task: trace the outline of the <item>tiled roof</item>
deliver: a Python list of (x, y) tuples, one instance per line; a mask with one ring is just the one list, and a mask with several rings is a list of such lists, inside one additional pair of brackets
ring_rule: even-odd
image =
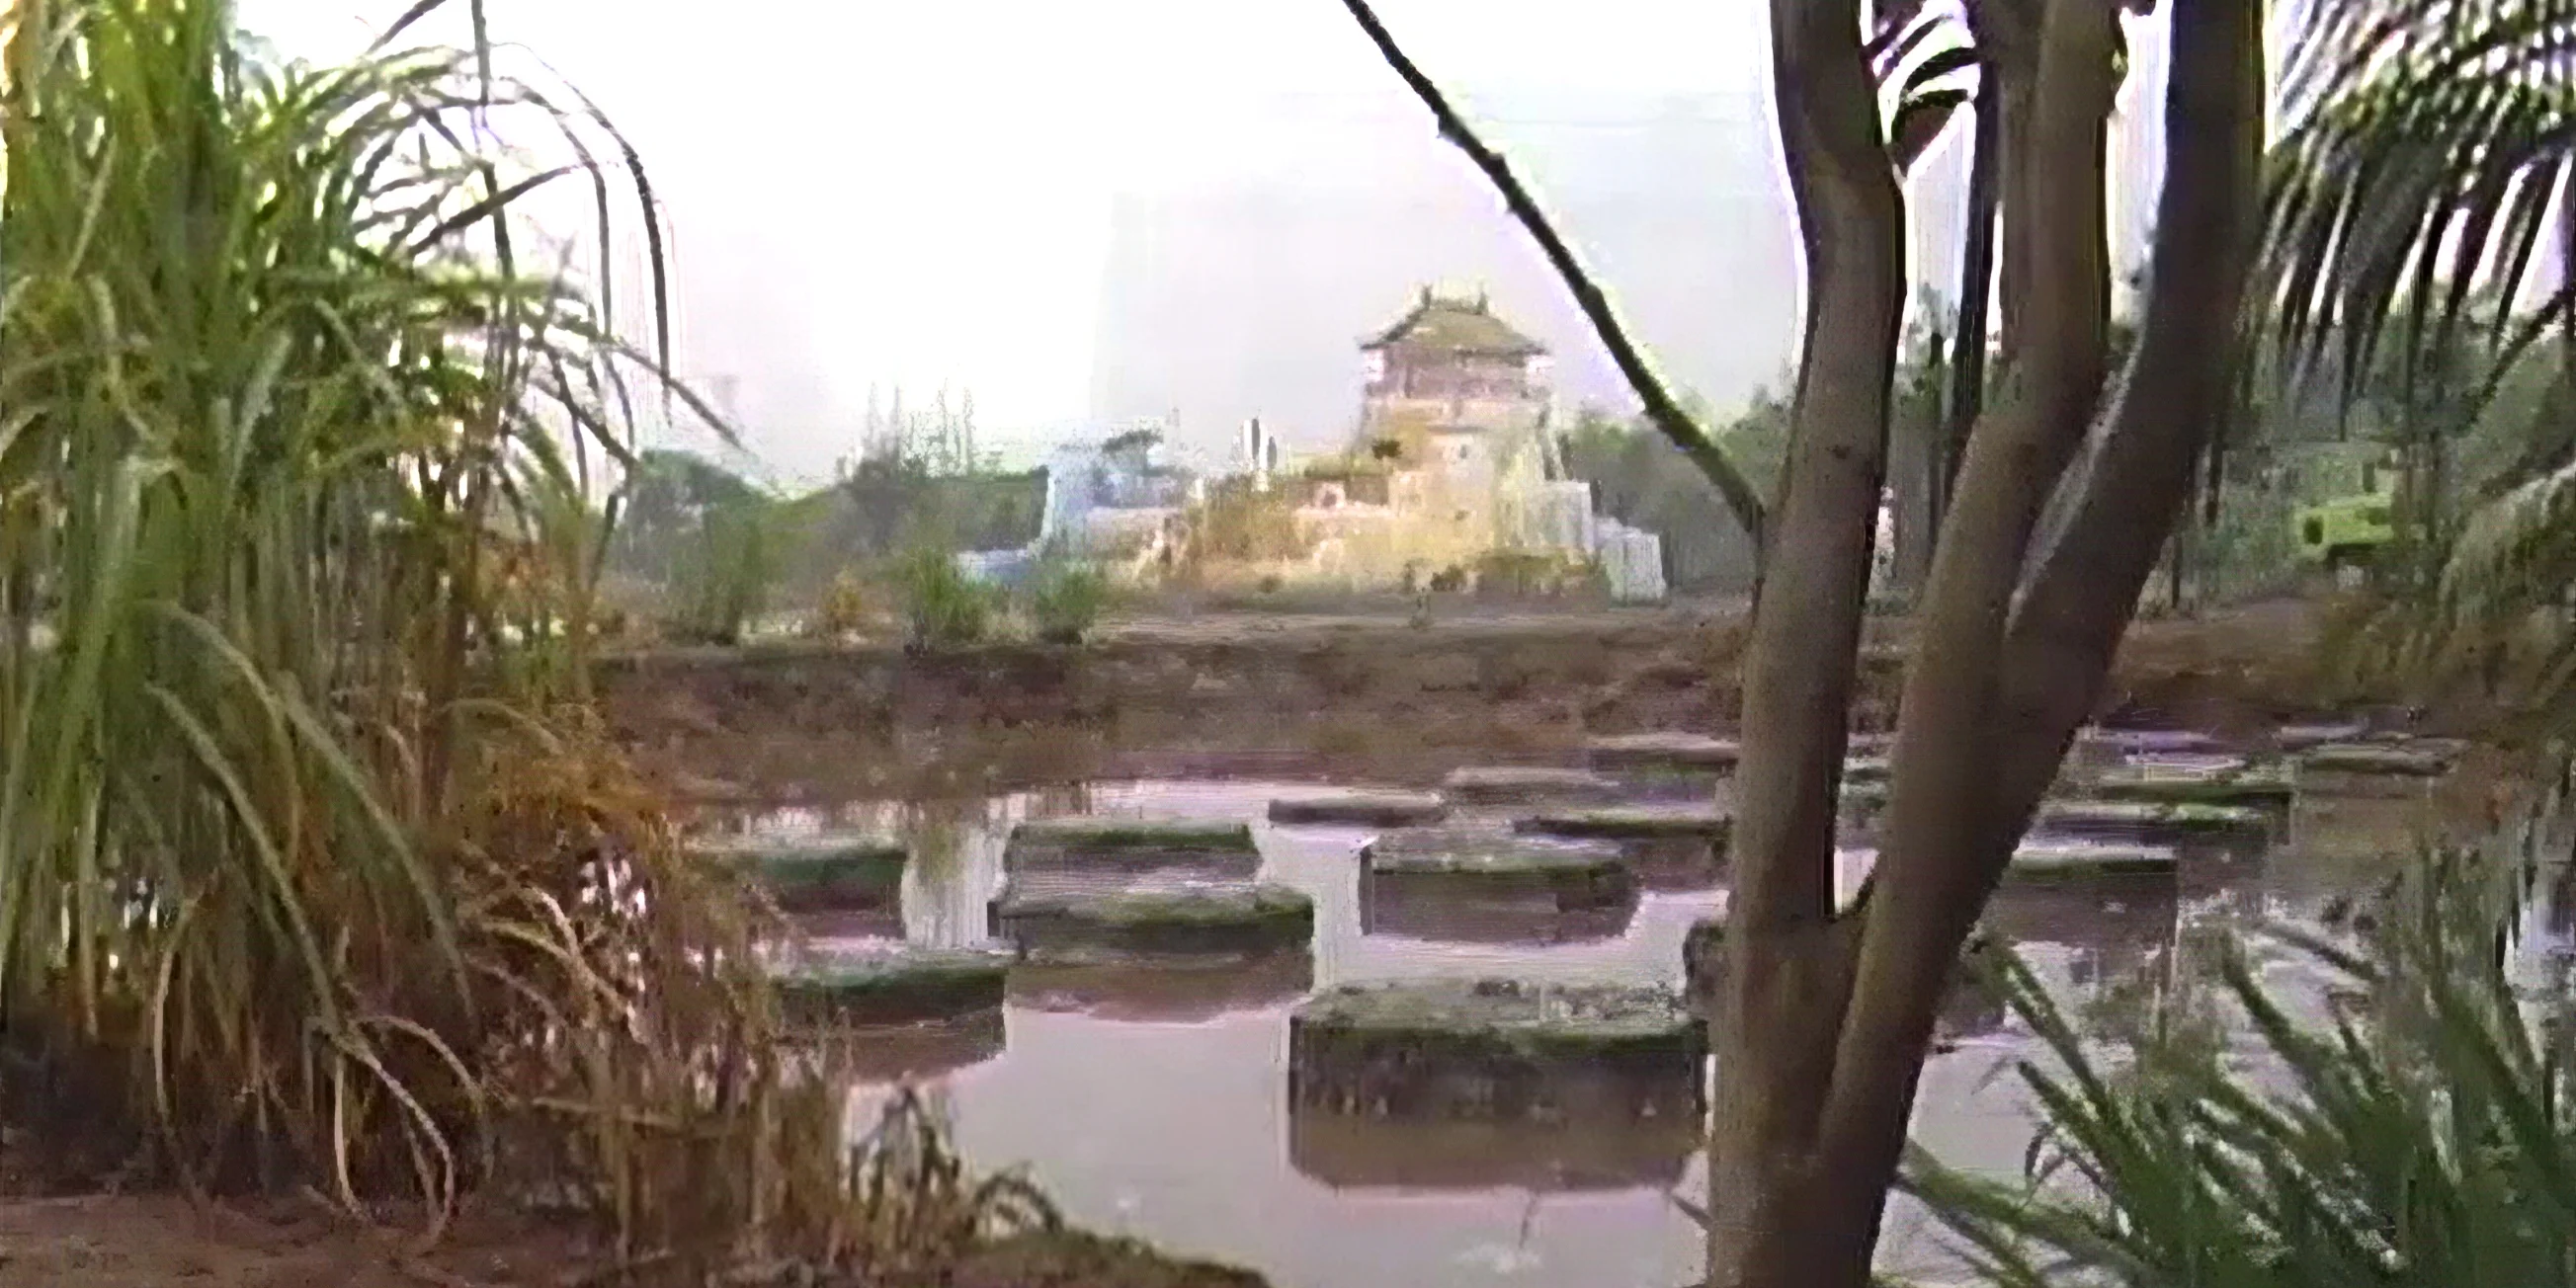
[(1487, 298), (1481, 294), (1472, 300), (1441, 297), (1424, 288), (1413, 308), (1400, 320), (1361, 346), (1366, 351), (1395, 347), (1519, 357), (1543, 354), (1546, 348), (1492, 314)]

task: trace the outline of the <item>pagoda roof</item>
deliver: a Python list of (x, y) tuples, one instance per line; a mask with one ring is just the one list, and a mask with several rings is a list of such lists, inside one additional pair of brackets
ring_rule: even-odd
[(1470, 299), (1439, 296), (1426, 287), (1421, 291), (1414, 306), (1398, 321), (1361, 345), (1363, 352), (1394, 348), (1507, 357), (1525, 357), (1545, 354), (1546, 348), (1494, 315), (1484, 293)]

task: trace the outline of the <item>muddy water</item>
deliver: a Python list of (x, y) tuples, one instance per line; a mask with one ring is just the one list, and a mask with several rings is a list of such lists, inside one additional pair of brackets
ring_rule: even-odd
[[(1002, 842), (1019, 819), (1082, 812), (1252, 820), (1268, 879), (1304, 889), (1318, 904), (1313, 960), (1250, 970), (1029, 972), (1016, 977), (997, 1053), (990, 1033), (889, 1045), (889, 1069), (911, 1071), (981, 1165), (1026, 1165), (1078, 1223), (1257, 1268), (1282, 1288), (1553, 1286), (1673, 1288), (1699, 1275), (1701, 1236), (1669, 1195), (1700, 1196), (1705, 1179), (1687, 1140), (1575, 1141), (1542, 1133), (1347, 1127), (1292, 1118), (1286, 1095), (1287, 1013), (1307, 987), (1357, 979), (1457, 974), (1679, 982), (1682, 939), (1692, 922), (1724, 908), (1724, 889), (1658, 880), (1628, 915), (1573, 923), (1481, 923), (1363, 909), (1356, 856), (1366, 830), (1270, 826), (1266, 802), (1312, 786), (1230, 781), (1123, 783), (962, 803), (865, 804), (773, 816), (764, 828), (856, 827), (897, 832), (914, 846), (900, 930), (913, 941), (961, 945), (985, 938), (985, 902), (1000, 880)], [(2301, 802), (2283, 839), (2259, 855), (2192, 855), (2180, 880), (2005, 888), (1992, 918), (2047, 980), (2076, 1000), (2156, 974), (2181, 923), (2300, 913), (2371, 880), (2431, 811), (2423, 801)], [(2034, 1043), (1998, 1012), (1947, 1018), (1944, 1049), (1926, 1066), (1916, 1139), (1956, 1165), (2015, 1170), (2030, 1138), (2029, 1107), (2009, 1069)], [(1892, 1209), (1880, 1260), (1896, 1273), (1939, 1275), (1950, 1265), (1929, 1222), (1900, 1203)]]

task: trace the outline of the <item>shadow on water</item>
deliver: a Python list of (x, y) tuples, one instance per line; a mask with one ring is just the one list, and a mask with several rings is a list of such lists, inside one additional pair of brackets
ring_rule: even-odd
[[(1293, 1108), (1286, 1084), (1288, 1011), (1309, 989), (1362, 980), (1505, 976), (1527, 980), (1681, 984), (1681, 946), (1693, 923), (1724, 910), (1723, 865), (1657, 864), (1652, 852), (1631, 852), (1639, 891), (1607, 908), (1480, 903), (1366, 878), (1358, 855), (1369, 829), (1270, 825), (1268, 800), (1313, 784), (1205, 779), (1102, 783), (983, 799), (847, 803), (764, 815), (760, 829), (857, 831), (900, 839), (911, 852), (898, 915), (812, 927), (817, 932), (958, 947), (987, 941), (987, 903), (1001, 886), (1008, 833), (1019, 821), (1085, 813), (1249, 822), (1260, 853), (1260, 879), (1302, 890), (1316, 905), (1312, 951), (1235, 961), (1015, 968), (1004, 1013), (948, 1030), (891, 1034), (872, 1075), (919, 1080), (953, 1120), (961, 1145), (987, 1166), (1027, 1165), (1076, 1222), (1254, 1266), (1283, 1288), (1402, 1282), (1410, 1288), (1498, 1288), (1501, 1284), (1669, 1287), (1699, 1274), (1702, 1235), (1669, 1198), (1703, 1188), (1693, 1123), (1659, 1122), (1623, 1126), (1374, 1121)], [(2271, 848), (2185, 852), (2178, 877), (2007, 883), (1987, 922), (2069, 999), (2093, 999), (2157, 979), (2172, 957), (2178, 925), (2307, 913), (2383, 871), (2427, 809), (2423, 802), (2300, 802)], [(2008, 1071), (2034, 1044), (1994, 1003), (1963, 991), (1949, 1006), (1921, 1087), (1917, 1137), (1961, 1166), (2018, 1169), (2031, 1136), (2031, 1110)], [(1892, 1272), (1940, 1272), (1928, 1222), (1900, 1202), (1891, 1212), (1881, 1258)], [(2576, 935), (2576, 900), (2562, 897), (2544, 914), (2562, 941)]]

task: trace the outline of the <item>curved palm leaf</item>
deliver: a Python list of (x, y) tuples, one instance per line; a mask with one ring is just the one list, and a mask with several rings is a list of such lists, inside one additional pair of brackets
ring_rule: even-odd
[(2479, 387), (2566, 315), (2571, 298), (2563, 288), (2517, 326), (2513, 305), (2529, 289), (2552, 205), (2576, 178), (2576, 3), (2569, 0), (2303, 0), (2298, 15), (2302, 36), (2288, 73), (2287, 132), (2273, 155), (2266, 214), (2264, 266), (2284, 345), (2300, 368), (2331, 362), (2348, 397), (2388, 350), (2404, 389), (2458, 360), (2465, 323), (2485, 319), (2483, 370), (2443, 374)]

